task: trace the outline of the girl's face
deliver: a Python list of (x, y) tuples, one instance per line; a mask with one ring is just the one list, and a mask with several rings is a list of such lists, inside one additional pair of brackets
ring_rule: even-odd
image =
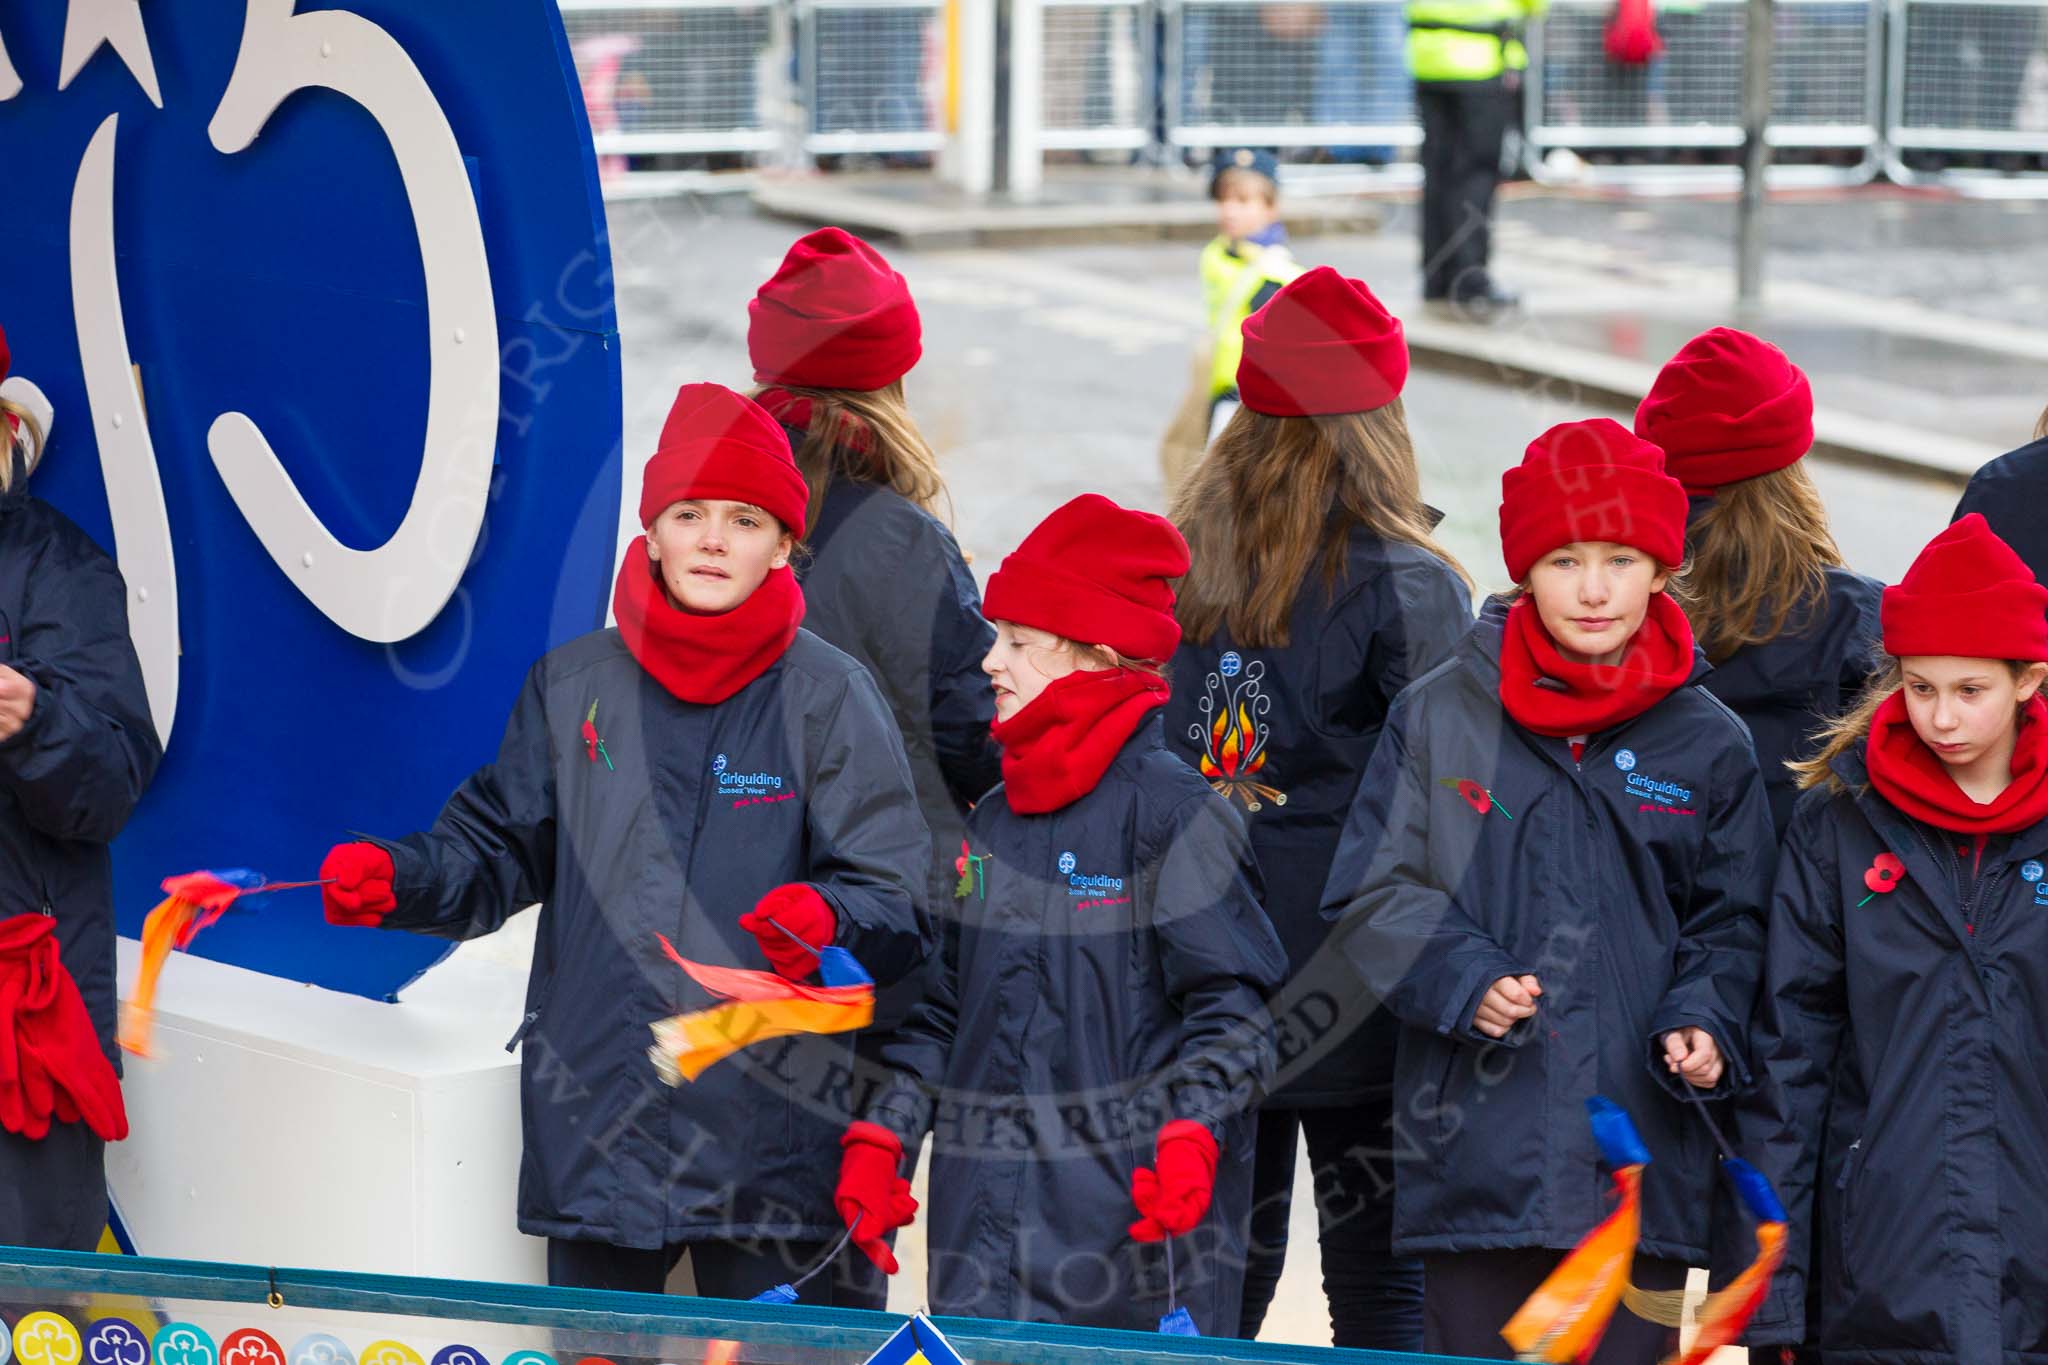
[(1549, 553), (1531, 569), (1527, 588), (1534, 600), (1541, 622), (1562, 651), (1583, 661), (1602, 661), (1617, 657), (1644, 622), (1652, 595), (1664, 589), (1669, 575), (1651, 557), (1630, 546), (1609, 542), (1576, 542)]
[(722, 614), (739, 606), (758, 589), (771, 571), (787, 566), (795, 543), (776, 518), (751, 504), (717, 500), (684, 500), (664, 508), (647, 531), (648, 550), (672, 599), (685, 611), (700, 614)]
[(1005, 621), (996, 622), (996, 639), (982, 663), (983, 671), (993, 680), (997, 721), (1007, 721), (1040, 695), (1054, 681), (1080, 670), (1109, 667), (1108, 661), (1096, 657), (1096, 647), (1081, 646), (1049, 632)]
[(1216, 203), (1219, 232), (1234, 242), (1240, 242), (1271, 227), (1279, 218), (1277, 207), (1273, 200), (1243, 177), (1229, 177), (1219, 187)]
[(2017, 677), (2005, 661), (1947, 656), (1914, 656), (1901, 659), (1907, 710), (1916, 735), (1946, 766), (1963, 769), (1985, 758), (2009, 760), (2017, 723), (2017, 709), (2035, 696), (2048, 672), (2048, 664), (2030, 663)]

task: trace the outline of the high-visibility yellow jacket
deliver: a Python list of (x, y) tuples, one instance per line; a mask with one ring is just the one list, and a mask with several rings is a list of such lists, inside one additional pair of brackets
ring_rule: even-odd
[(1519, 35), (1524, 24), (1547, 8), (1547, 0), (1410, 0), (1405, 9), (1409, 28), (1407, 48), (1411, 74), (1419, 82), (1475, 81), (1496, 79), (1509, 70), (1523, 70), (1528, 59)]
[(1303, 272), (1284, 245), (1260, 247), (1249, 243), (1241, 245), (1242, 255), (1233, 253), (1229, 239), (1220, 235), (1206, 245), (1199, 260), (1209, 326), (1214, 342), (1209, 392), (1213, 398), (1233, 390), (1243, 345), (1241, 325), (1256, 307), (1255, 301), (1269, 283), (1277, 289)]

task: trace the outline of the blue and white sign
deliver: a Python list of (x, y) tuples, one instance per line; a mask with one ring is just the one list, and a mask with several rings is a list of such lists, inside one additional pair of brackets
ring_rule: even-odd
[[(353, 829), (397, 833), (425, 826), (460, 778), (489, 759), (526, 669), (546, 648), (601, 624), (613, 566), (619, 497), (620, 379), (609, 253), (583, 105), (554, 0), (50, 0), (0, 9), (0, 149), (11, 208), (0, 216), (0, 311), (18, 372), (53, 401), (53, 439), (31, 491), (59, 505), (119, 559), (165, 765), (115, 850), (121, 930), (135, 934), (163, 876), (207, 866), (255, 866), (281, 879), (313, 877), (326, 847)], [(286, 896), (224, 921), (194, 944), (206, 956), (363, 995), (388, 996), (444, 950), (431, 940), (328, 928), (310, 896)]]

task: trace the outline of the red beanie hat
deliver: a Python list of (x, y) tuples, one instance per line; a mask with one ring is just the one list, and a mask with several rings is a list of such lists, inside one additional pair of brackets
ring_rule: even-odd
[(1919, 554), (1900, 582), (1883, 590), (1881, 606), (1883, 649), (1894, 657), (1929, 655), (2048, 662), (2048, 591), (2018, 555), (1992, 531), (1982, 514), (1970, 513), (1941, 532)]
[(751, 503), (775, 516), (791, 534), (800, 538), (805, 532), (809, 490), (793, 461), (789, 440), (777, 422), (757, 403), (719, 384), (701, 383), (681, 387), (663, 428), (656, 453), (646, 462), (639, 511), (645, 528), (669, 506), (685, 499), (713, 499)]
[(7, 340), (4, 328), (0, 328), (0, 382), (4, 382), (9, 375), (11, 368), (11, 353)]
[(1175, 595), (1170, 581), (1186, 574), (1190, 565), (1189, 550), (1180, 532), (1166, 518), (1121, 507), (1106, 497), (1092, 493), (1079, 496), (1050, 514), (991, 575), (983, 602), (986, 617), (1045, 630), (1080, 643), (1105, 645), (1136, 661), (1163, 661), (1173, 653), (1182, 635), (1174, 613)]
[(782, 263), (749, 304), (748, 348), (758, 382), (822, 388), (870, 391), (886, 387), (906, 374), (921, 357), (921, 321), (904, 280), (869, 244), (839, 228), (829, 226), (810, 233), (793, 244)]
[(1813, 442), (1813, 401), (1808, 379), (1779, 348), (1748, 333), (1719, 326), (1691, 340), (1664, 366), (1635, 415), (1635, 435), (1664, 449), (1667, 469), (1692, 495), (1710, 494), (1717, 488), (1790, 466), (1807, 453)]
[(1603, 418), (1559, 424), (1530, 443), (1521, 464), (1504, 472), (1500, 524), (1504, 558), (1511, 578), (1522, 583), (1535, 562), (1551, 550), (1580, 541), (1601, 541), (1632, 545), (1670, 569), (1682, 564), (1689, 503), (1683, 487), (1665, 472), (1662, 452), (1612, 420)]
[(1401, 394), (1410, 361), (1402, 326), (1362, 282), (1346, 278), (1329, 266), (1320, 266), (1292, 280), (1242, 323), (1243, 350), (1236, 378), (1243, 405), (1268, 416), (1292, 417), (1360, 412), (1384, 407)]

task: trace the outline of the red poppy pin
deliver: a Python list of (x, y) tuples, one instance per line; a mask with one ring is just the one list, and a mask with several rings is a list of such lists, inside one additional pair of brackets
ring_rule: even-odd
[(955, 860), (955, 867), (958, 877), (954, 892), (955, 899), (963, 899), (975, 894), (981, 899), (986, 900), (984, 865), (993, 855), (973, 855), (967, 841), (963, 839), (960, 856)]
[(1860, 908), (1878, 895), (1891, 892), (1904, 878), (1906, 869), (1902, 861), (1891, 852), (1882, 852), (1876, 856), (1871, 866), (1864, 874), (1863, 880), (1869, 892), (1856, 906)]
[(598, 707), (598, 702), (593, 700), (581, 729), (582, 736), (585, 743), (589, 760), (593, 764), (602, 759), (608, 770), (615, 770), (608, 753), (595, 725)]
[(1484, 815), (1491, 810), (1496, 810), (1510, 821), (1514, 818), (1490, 791), (1474, 780), (1459, 778), (1441, 778), (1438, 785), (1453, 789), (1479, 814)]

